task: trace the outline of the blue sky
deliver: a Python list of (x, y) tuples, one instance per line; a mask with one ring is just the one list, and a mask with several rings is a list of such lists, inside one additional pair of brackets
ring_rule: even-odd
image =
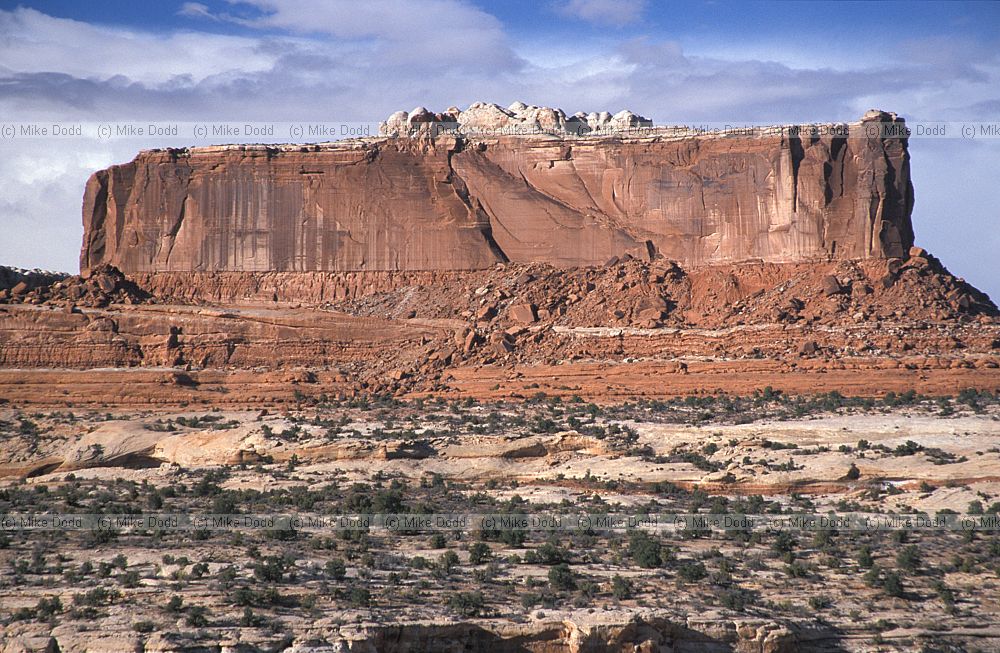
[[(0, 2), (0, 117), (6, 120), (282, 120), (377, 121), (393, 111), (422, 105), (437, 109), (484, 100), (506, 105), (516, 100), (574, 111), (631, 109), (662, 123), (849, 121), (873, 106), (895, 111), (910, 120), (1000, 121), (1000, 3), (870, 3), (720, 2), (665, 3), (637, 0), (548, 0), (487, 3), (458, 0), (335, 2), (284, 0), (89, 3), (27, 0), (21, 3)], [(0, 264), (75, 270), (81, 232), (79, 211), (84, 181), (91, 170), (131, 158), (137, 149), (165, 144), (154, 139), (147, 142), (0, 141)], [(914, 219), (918, 242), (939, 256), (952, 270), (1000, 299), (1000, 237), (996, 173), (1000, 141), (912, 140), (916, 202)]]
[[(884, 38), (888, 29), (900, 27), (911, 37), (934, 36), (951, 33), (957, 37), (970, 34), (985, 39), (995, 38), (1000, 6), (994, 2), (887, 2), (876, 4), (861, 2), (656, 2), (609, 2), (592, 4), (606, 8), (598, 19), (572, 19), (562, 8), (573, 4), (566, 2), (527, 0), (512, 0), (504, 2), (468, 2), (496, 17), (512, 35), (533, 38), (563, 37), (596, 39), (656, 34), (692, 44), (701, 39), (738, 39), (742, 44), (748, 41), (784, 39), (799, 30), (814, 33), (826, 31), (832, 36), (848, 33), (854, 39)], [(77, 0), (49, 0), (30, 2), (1, 2), (0, 7), (9, 9), (24, 5), (51, 15), (107, 25), (154, 30), (195, 29), (230, 34), (251, 34), (256, 30), (231, 23), (205, 24), (192, 15), (179, 12), (184, 2), (163, 2), (141, 3), (118, 0), (84, 4)], [(213, 14), (227, 13), (247, 18), (266, 16), (266, 9), (248, 4), (205, 0), (201, 3)]]

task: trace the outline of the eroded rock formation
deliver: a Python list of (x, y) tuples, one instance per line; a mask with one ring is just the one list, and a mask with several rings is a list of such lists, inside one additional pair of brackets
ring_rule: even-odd
[[(565, 116), (562, 111), (516, 104), (507, 109), (479, 103), (466, 110), (434, 114), (422, 108), (395, 114), (383, 126), (386, 136), (314, 145), (206, 147), (144, 151), (131, 162), (96, 172), (87, 183), (83, 211), (85, 233), (80, 266), (84, 272), (106, 262), (128, 273), (169, 271), (393, 271), (482, 269), (499, 262), (546, 263), (561, 267), (597, 265), (626, 254), (648, 260), (663, 256), (687, 266), (757, 260), (776, 262), (904, 256), (913, 242), (907, 139), (874, 137), (800, 136), (780, 128), (744, 135), (708, 135), (674, 129), (638, 129), (649, 122), (631, 113)], [(491, 127), (532, 126), (542, 132), (530, 136), (484, 135)], [(902, 125), (894, 114), (869, 112), (858, 125)], [(411, 127), (454, 119), (458, 131), (437, 134)]]

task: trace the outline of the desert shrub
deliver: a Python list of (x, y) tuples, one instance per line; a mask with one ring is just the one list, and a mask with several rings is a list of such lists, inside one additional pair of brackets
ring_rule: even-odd
[(128, 571), (118, 577), (122, 585), (127, 588), (137, 588), (140, 584), (140, 577), (137, 571)]
[(678, 567), (677, 572), (678, 578), (684, 582), (696, 582), (704, 579), (707, 575), (707, 571), (703, 563), (699, 561), (684, 562)]
[(244, 586), (240, 586), (235, 589), (232, 599), (234, 604), (240, 606), (248, 606), (256, 604), (257, 600), (256, 593), (251, 588)]
[(891, 571), (887, 573), (883, 582), (883, 590), (888, 596), (898, 598), (904, 596), (904, 588), (901, 578), (898, 573)]
[(550, 586), (555, 590), (572, 590), (577, 587), (576, 576), (567, 563), (558, 563), (549, 570), (548, 577)]
[(108, 590), (103, 587), (97, 587), (82, 594), (75, 594), (73, 600), (74, 605), (89, 607), (96, 607), (111, 604), (120, 597), (120, 593), (116, 590)]
[(634, 595), (634, 587), (631, 581), (617, 574), (612, 579), (612, 586), (611, 590), (613, 598), (620, 600), (626, 600), (632, 598)]
[(569, 552), (547, 541), (539, 547), (535, 552), (540, 563), (547, 565), (553, 565), (568, 562), (570, 558)]
[(793, 578), (804, 578), (809, 576), (809, 570), (803, 564), (797, 561), (793, 561), (785, 567), (785, 570), (788, 575)]
[(748, 605), (752, 604), (756, 597), (755, 593), (741, 588), (730, 588), (722, 591), (719, 596), (720, 602), (723, 607), (739, 612), (744, 611)]
[(459, 614), (466, 617), (475, 617), (480, 615), (483, 611), (485, 607), (485, 600), (481, 591), (473, 592), (458, 592), (451, 595), (448, 600), (448, 606), (453, 610)]
[(369, 590), (363, 587), (355, 586), (350, 589), (348, 596), (348, 600), (351, 605), (355, 607), (368, 607), (371, 603), (371, 594)]
[(656, 568), (661, 567), (664, 563), (664, 553), (662, 545), (660, 541), (644, 531), (636, 531), (629, 536), (628, 554), (637, 565), (644, 568)]
[(893, 452), (896, 457), (909, 456), (914, 455), (924, 449), (923, 447), (917, 443), (911, 440), (907, 440), (905, 443), (898, 445)]
[(346, 576), (346, 564), (341, 558), (334, 558), (325, 563), (324, 569), (325, 575), (334, 580), (343, 580)]
[(873, 567), (874, 563), (871, 546), (866, 544), (860, 548), (858, 556), (858, 563), (861, 568), (869, 569)]
[(935, 580), (932, 584), (932, 588), (948, 610), (952, 610), (956, 602), (955, 592), (949, 588), (940, 580)]
[(264, 620), (253, 612), (253, 610), (249, 607), (245, 607), (239, 623), (243, 627), (257, 627), (261, 625)]
[(437, 564), (437, 568), (445, 575), (448, 575), (453, 571), (454, 567), (459, 564), (460, 560), (457, 554), (453, 551), (448, 550), (439, 557)]
[(878, 564), (873, 564), (869, 570), (864, 574), (863, 579), (866, 584), (871, 587), (879, 587), (882, 583), (882, 570)]
[(270, 582), (281, 582), (283, 579), (287, 570), (287, 565), (285, 560), (279, 556), (267, 556), (252, 564), (252, 569), (256, 578), (263, 581)]
[(99, 528), (88, 531), (85, 537), (85, 545), (92, 548), (100, 545), (109, 543), (117, 539), (118, 533), (115, 529), (107, 528)]
[(186, 622), (189, 626), (198, 628), (208, 626), (208, 621), (207, 616), (208, 610), (203, 606), (192, 606), (187, 610)]
[(42, 619), (46, 619), (63, 611), (63, 606), (59, 597), (42, 597), (38, 602), (35, 608), (35, 612), (38, 618)]
[(491, 550), (487, 544), (480, 542), (475, 542), (469, 548), (470, 560), (470, 564), (477, 565), (481, 564), (489, 560), (492, 554)]
[(792, 552), (795, 548), (797, 544), (795, 537), (788, 531), (782, 531), (776, 532), (772, 545), (772, 550), (778, 554), (784, 554)]
[(901, 569), (912, 572), (918, 570), (921, 564), (921, 558), (919, 550), (916, 545), (909, 545), (900, 550), (897, 555), (896, 560), (897, 564)]
[(534, 592), (526, 592), (520, 596), (520, 602), (523, 608), (527, 610), (543, 602), (543, 597), (541, 594)]
[(823, 595), (809, 596), (808, 602), (811, 608), (815, 610), (822, 610), (831, 607), (833, 601), (827, 596)]

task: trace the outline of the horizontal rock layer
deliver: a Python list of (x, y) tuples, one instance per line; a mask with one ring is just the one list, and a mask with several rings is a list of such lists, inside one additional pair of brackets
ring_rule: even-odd
[(903, 256), (912, 243), (912, 195), (906, 139), (800, 138), (773, 132), (755, 136), (625, 137), (502, 137), (483, 139), (456, 136), (364, 139), (309, 146), (227, 146), (141, 152), (133, 161), (94, 173), (87, 184), (83, 210), (85, 232), (80, 264), (83, 272), (107, 262), (127, 273), (166, 271), (271, 271), (478, 270), (500, 262), (542, 262), (564, 267), (600, 265), (613, 256), (666, 257), (688, 266), (756, 260), (775, 262)]

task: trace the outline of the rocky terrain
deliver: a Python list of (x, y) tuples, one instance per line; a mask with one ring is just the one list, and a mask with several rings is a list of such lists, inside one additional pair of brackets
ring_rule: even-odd
[[(995, 530), (966, 531), (927, 527), (862, 531), (845, 528), (716, 529), (643, 522), (642, 527), (549, 529), (535, 526), (427, 528), (298, 526), (281, 521), (257, 527), (185, 528), (129, 526), (53, 531), (6, 529), (0, 534), (3, 651), (532, 651), (992, 651), (998, 647), (1000, 540)], [(799, 399), (768, 390), (752, 395), (600, 406), (541, 395), (519, 403), (369, 400), (309, 401), (284, 411), (40, 410), (9, 407), (0, 411), (4, 447), (0, 461), (0, 510), (6, 513), (313, 516), (356, 514), (506, 514), (531, 516), (705, 514), (895, 514), (928, 520), (947, 514), (1000, 512), (1000, 396), (969, 391), (946, 399), (891, 393), (878, 400), (852, 400), (834, 394)]]
[[(795, 394), (836, 390), (849, 395), (880, 396), (890, 390), (949, 394), (966, 387), (997, 390), (1000, 361), (1000, 324), (990, 299), (953, 275), (928, 253), (915, 248), (907, 259), (794, 264), (751, 264), (686, 270), (667, 260), (648, 262), (628, 257), (597, 267), (566, 270), (544, 265), (503, 265), (476, 272), (348, 273), (162, 273), (125, 276), (110, 267), (23, 292), (0, 291), (0, 386), (6, 399), (55, 404), (69, 402), (130, 404), (199, 402), (210, 405), (292, 401), (298, 395), (344, 397), (371, 394), (513, 398), (544, 392), (603, 401), (725, 392), (747, 393), (766, 385)], [(87, 370), (104, 368), (98, 377)]]
[[(81, 274), (0, 269), (0, 653), (494, 651), (553, 653), (696, 651), (1000, 651), (1000, 543), (997, 528), (728, 528), (641, 521), (625, 526), (546, 527), (551, 515), (828, 515), (990, 518), (1000, 512), (1000, 316), (994, 303), (914, 242), (906, 138), (858, 137), (856, 129), (901, 127), (895, 114), (869, 111), (848, 136), (788, 127), (725, 136), (657, 126), (629, 112), (571, 115), (541, 106), (476, 104), (466, 109), (393, 113), (376, 138), (322, 144), (225, 146), (147, 152), (90, 177), (84, 199)], [(251, 522), (234, 528), (131, 524), (46, 531), (19, 527), (4, 515), (241, 515)], [(454, 514), (537, 517), (531, 527), (466, 522), (445, 527), (293, 526), (287, 516)]]

